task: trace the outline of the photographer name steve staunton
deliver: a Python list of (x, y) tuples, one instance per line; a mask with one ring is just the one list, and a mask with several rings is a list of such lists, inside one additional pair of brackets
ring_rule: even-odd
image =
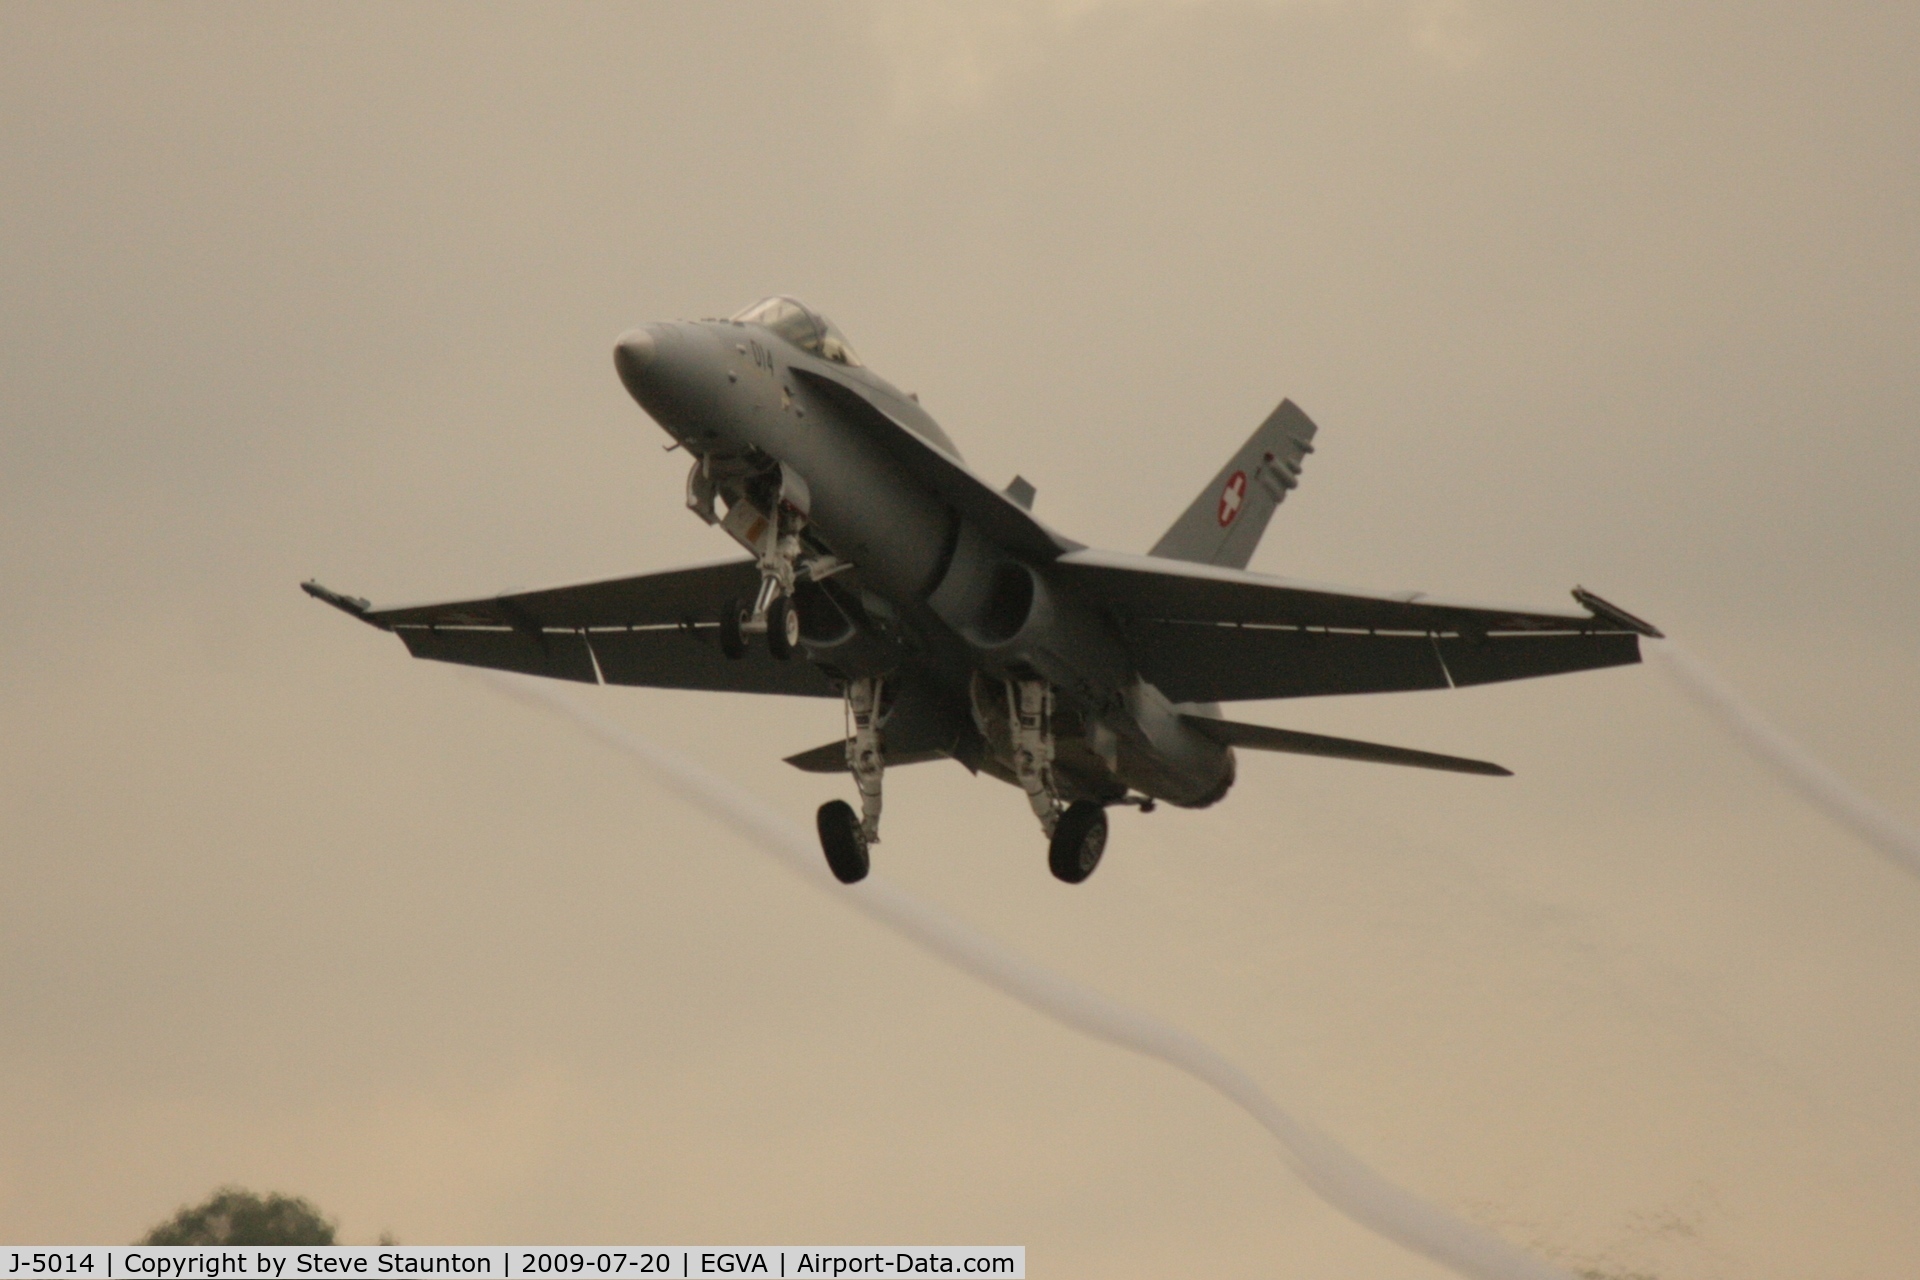
[(505, 1280), (592, 1277), (616, 1280), (690, 1280), (694, 1277), (776, 1277), (780, 1280), (841, 1280), (852, 1277), (970, 1276), (1025, 1280), (1024, 1246), (378, 1246), (304, 1247), (194, 1246), (115, 1246), (19, 1247), (0, 1250), (0, 1280), (16, 1277), (65, 1277), (74, 1280), (296, 1280), (385, 1276), (466, 1276)]

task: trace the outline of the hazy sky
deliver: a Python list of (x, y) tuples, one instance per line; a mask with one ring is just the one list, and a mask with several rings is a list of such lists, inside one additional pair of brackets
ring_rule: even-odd
[[(666, 568), (731, 549), (680, 507), (684, 459), (622, 391), (609, 355), (622, 329), (792, 291), (830, 314), (877, 370), (919, 395), (985, 477), (1032, 479), (1046, 520), (1090, 544), (1142, 551), (1283, 394), (1318, 420), (1318, 447), (1253, 566), (1315, 579), (1555, 607), (1577, 581), (1666, 626), (1830, 765), (1900, 815), (1920, 821), (1920, 12), (1907, 5), (977, 2), (958, 5), (0, 7), (0, 1238), (123, 1241), (223, 1181), (311, 1196), (357, 1241), (1026, 1243), (1034, 1276), (1438, 1276), (1320, 1205), (1246, 1117), (1181, 1075), (1079, 1039), (924, 959), (713, 826), (606, 750), (300, 595), (305, 576), (384, 604)], [(880, 871), (1076, 978), (1191, 1028), (1394, 1179), (1563, 1263), (1676, 1278), (1883, 1277), (1920, 1273), (1920, 887), (1781, 789), (1648, 666), (1477, 690), (1238, 707), (1240, 717), (1502, 761), (1510, 781), (1243, 754), (1238, 788), (1214, 810), (1119, 817), (1100, 873), (1077, 890), (1054, 883), (1022, 795), (945, 763), (892, 772)], [(591, 706), (722, 771), (798, 819), (850, 787), (779, 763), (841, 731), (833, 704), (598, 688)]]

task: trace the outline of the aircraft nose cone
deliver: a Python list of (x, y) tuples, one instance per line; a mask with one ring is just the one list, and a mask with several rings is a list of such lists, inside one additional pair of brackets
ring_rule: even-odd
[(620, 377), (631, 393), (638, 395), (645, 369), (657, 355), (657, 344), (654, 335), (645, 329), (635, 329), (621, 336), (616, 345), (614, 355), (616, 367)]

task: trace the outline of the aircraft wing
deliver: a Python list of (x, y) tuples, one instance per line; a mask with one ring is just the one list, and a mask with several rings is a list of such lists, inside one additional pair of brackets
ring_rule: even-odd
[(1590, 612), (1540, 612), (1434, 599), (1419, 593), (1368, 593), (1242, 571), (1113, 552), (1084, 550), (1062, 555), (1049, 572), (1087, 599), (1106, 606), (1119, 623), (1140, 673), (1175, 702), (1208, 702), (1456, 687), (1636, 663), (1640, 635), (1659, 636), (1657, 629), (1578, 588), (1575, 595)]
[(959, 460), (890, 415), (857, 388), (823, 372), (795, 364), (791, 371), (836, 407), (916, 479), (962, 513), (976, 522), (992, 541), (1025, 558), (1046, 561), (1082, 546), (1049, 529), (1007, 494), (992, 488)]
[(718, 618), (730, 600), (749, 600), (760, 585), (759, 571), (751, 559), (737, 559), (672, 571), (463, 601), (382, 609), (310, 582), (302, 585), (308, 593), (376, 627), (396, 633), (416, 657), (590, 683), (829, 697), (837, 696), (824, 674), (804, 660), (778, 661), (757, 645), (739, 660), (727, 659), (718, 647)]

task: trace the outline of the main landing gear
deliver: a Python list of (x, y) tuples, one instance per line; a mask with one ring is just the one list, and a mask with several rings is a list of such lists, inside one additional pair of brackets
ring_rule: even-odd
[[(991, 742), (1005, 745), (1006, 759), (1049, 840), (1048, 868), (1062, 882), (1079, 885), (1096, 870), (1106, 847), (1109, 829), (1105, 805), (1095, 800), (1062, 801), (1055, 773), (1054, 690), (1042, 680), (994, 681), (976, 677), (973, 689), (975, 719)], [(886, 690), (883, 677), (850, 680), (845, 687), (847, 765), (860, 793), (860, 812), (843, 800), (829, 801), (818, 809), (817, 829), (828, 866), (840, 883), (855, 884), (870, 872), (870, 847), (878, 843), (885, 763), (880, 724)], [(1145, 796), (1129, 796), (1122, 800), (1149, 812), (1154, 802)]]
[(1054, 769), (1055, 745), (1053, 722), (1055, 696), (1053, 688), (1043, 680), (1017, 680), (1006, 683), (1011, 753), (1014, 771), (1049, 841), (1049, 869), (1056, 878), (1068, 884), (1080, 884), (1092, 874), (1102, 857), (1108, 836), (1108, 824), (1104, 806), (1088, 799), (1064, 804), (1060, 798)]
[(861, 814), (857, 819), (851, 806), (839, 799), (824, 804), (817, 813), (817, 828), (829, 868), (841, 883), (852, 884), (866, 877), (870, 868), (869, 846), (879, 842), (879, 825), (883, 800), (884, 755), (879, 730), (879, 712), (885, 684), (881, 677), (868, 677), (848, 681), (845, 694), (847, 725), (846, 749), (848, 766), (861, 795)]

